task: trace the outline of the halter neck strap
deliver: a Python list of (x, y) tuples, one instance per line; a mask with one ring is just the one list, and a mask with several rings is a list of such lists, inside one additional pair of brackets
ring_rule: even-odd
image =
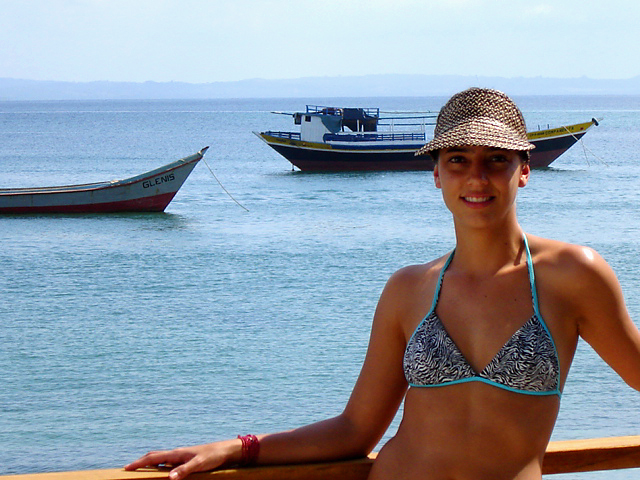
[(534, 312), (541, 318), (539, 310), (537, 290), (535, 280), (535, 276), (531, 254), (526, 234), (523, 233), (524, 244), (526, 253), (526, 258), (528, 270), (531, 292), (533, 303), (534, 308)]
[[(537, 291), (535, 281), (535, 276), (531, 254), (526, 234), (523, 231), (523, 240), (525, 249), (527, 266), (532, 299), (535, 313), (540, 316)], [(449, 255), (443, 267), (440, 272), (430, 311), (431, 312), (435, 311), (440, 294), (442, 286), (444, 275), (450, 264), (455, 254), (455, 248)]]

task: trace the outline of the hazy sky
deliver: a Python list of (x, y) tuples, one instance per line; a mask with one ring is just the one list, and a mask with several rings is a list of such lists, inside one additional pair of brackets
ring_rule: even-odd
[(82, 81), (179, 81), (199, 83), (257, 78), (273, 79), (318, 76), (342, 76), (391, 73), (408, 74), (452, 74), (513, 77), (554, 77), (629, 78), (640, 74), (640, 1), (558, 0), (316, 0), (0, 0), (0, 77), (45, 80)]

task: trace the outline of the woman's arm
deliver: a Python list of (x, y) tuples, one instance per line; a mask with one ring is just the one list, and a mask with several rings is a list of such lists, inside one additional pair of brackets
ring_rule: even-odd
[[(407, 301), (406, 289), (401, 286), (405, 276), (398, 272), (388, 282), (380, 298), (374, 318), (368, 349), (361, 372), (344, 411), (339, 416), (289, 431), (272, 434), (258, 435), (260, 441), (259, 464), (303, 463), (351, 458), (366, 455), (374, 448), (390, 424), (405, 394), (407, 387), (402, 368), (405, 340), (401, 324), (403, 302)], [(178, 465), (170, 473), (171, 480), (179, 480), (194, 472), (211, 470), (219, 467), (239, 463), (242, 453), (242, 444), (239, 439), (235, 439), (166, 451), (151, 452), (126, 466), (126, 470), (162, 464)]]
[(591, 345), (601, 358), (615, 370), (627, 384), (640, 391), (640, 332), (631, 319), (626, 307), (622, 291), (614, 272), (602, 257), (594, 251), (585, 247), (576, 247), (574, 255), (577, 272), (574, 276), (581, 306), (578, 325), (580, 336)]

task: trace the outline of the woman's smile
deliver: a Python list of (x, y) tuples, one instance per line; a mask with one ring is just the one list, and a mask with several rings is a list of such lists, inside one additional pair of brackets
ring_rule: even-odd
[(468, 195), (460, 197), (466, 203), (471, 205), (468, 206), (477, 208), (486, 206), (490, 204), (495, 198), (494, 196), (484, 195), (480, 196), (476, 195)]

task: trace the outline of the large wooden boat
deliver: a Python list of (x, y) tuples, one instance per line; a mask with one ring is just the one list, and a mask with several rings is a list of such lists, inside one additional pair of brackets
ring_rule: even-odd
[[(556, 474), (621, 469), (636, 469), (640, 467), (640, 436), (630, 436), (579, 440), (550, 442), (543, 460), (543, 475)], [(228, 469), (189, 475), (188, 480), (366, 480), (376, 455), (372, 454), (367, 458), (336, 462), (246, 468), (240, 469)], [(130, 472), (119, 469), (114, 469), (0, 476), (1, 479), (12, 480), (163, 480), (168, 478), (168, 469), (148, 468)], [(637, 473), (630, 472), (629, 478), (637, 478)]]
[(582, 123), (528, 132), (529, 141), (537, 147), (531, 151), (531, 156), (530, 163), (533, 168), (543, 168), (547, 167), (585, 135), (587, 131), (590, 127), (598, 125), (598, 121), (593, 117), (591, 121)]
[[(387, 117), (381, 117), (379, 108), (344, 108), (307, 105), (305, 112), (289, 113), (300, 128), (300, 132), (284, 131), (253, 132), (301, 171), (366, 171), (389, 170), (433, 170), (433, 162), (429, 156), (414, 156), (415, 152), (427, 142), (427, 128), (434, 125), (436, 114), (391, 114)], [(529, 139), (536, 147), (531, 153), (531, 167), (536, 168), (547, 167), (583, 136), (591, 126), (599, 124), (593, 119), (588, 122), (529, 132)]]
[(97, 183), (64, 186), (46, 187), (0, 189), (0, 214), (59, 213), (100, 213), (123, 212), (163, 212), (209, 147), (205, 147), (196, 153), (151, 171), (129, 178)]

